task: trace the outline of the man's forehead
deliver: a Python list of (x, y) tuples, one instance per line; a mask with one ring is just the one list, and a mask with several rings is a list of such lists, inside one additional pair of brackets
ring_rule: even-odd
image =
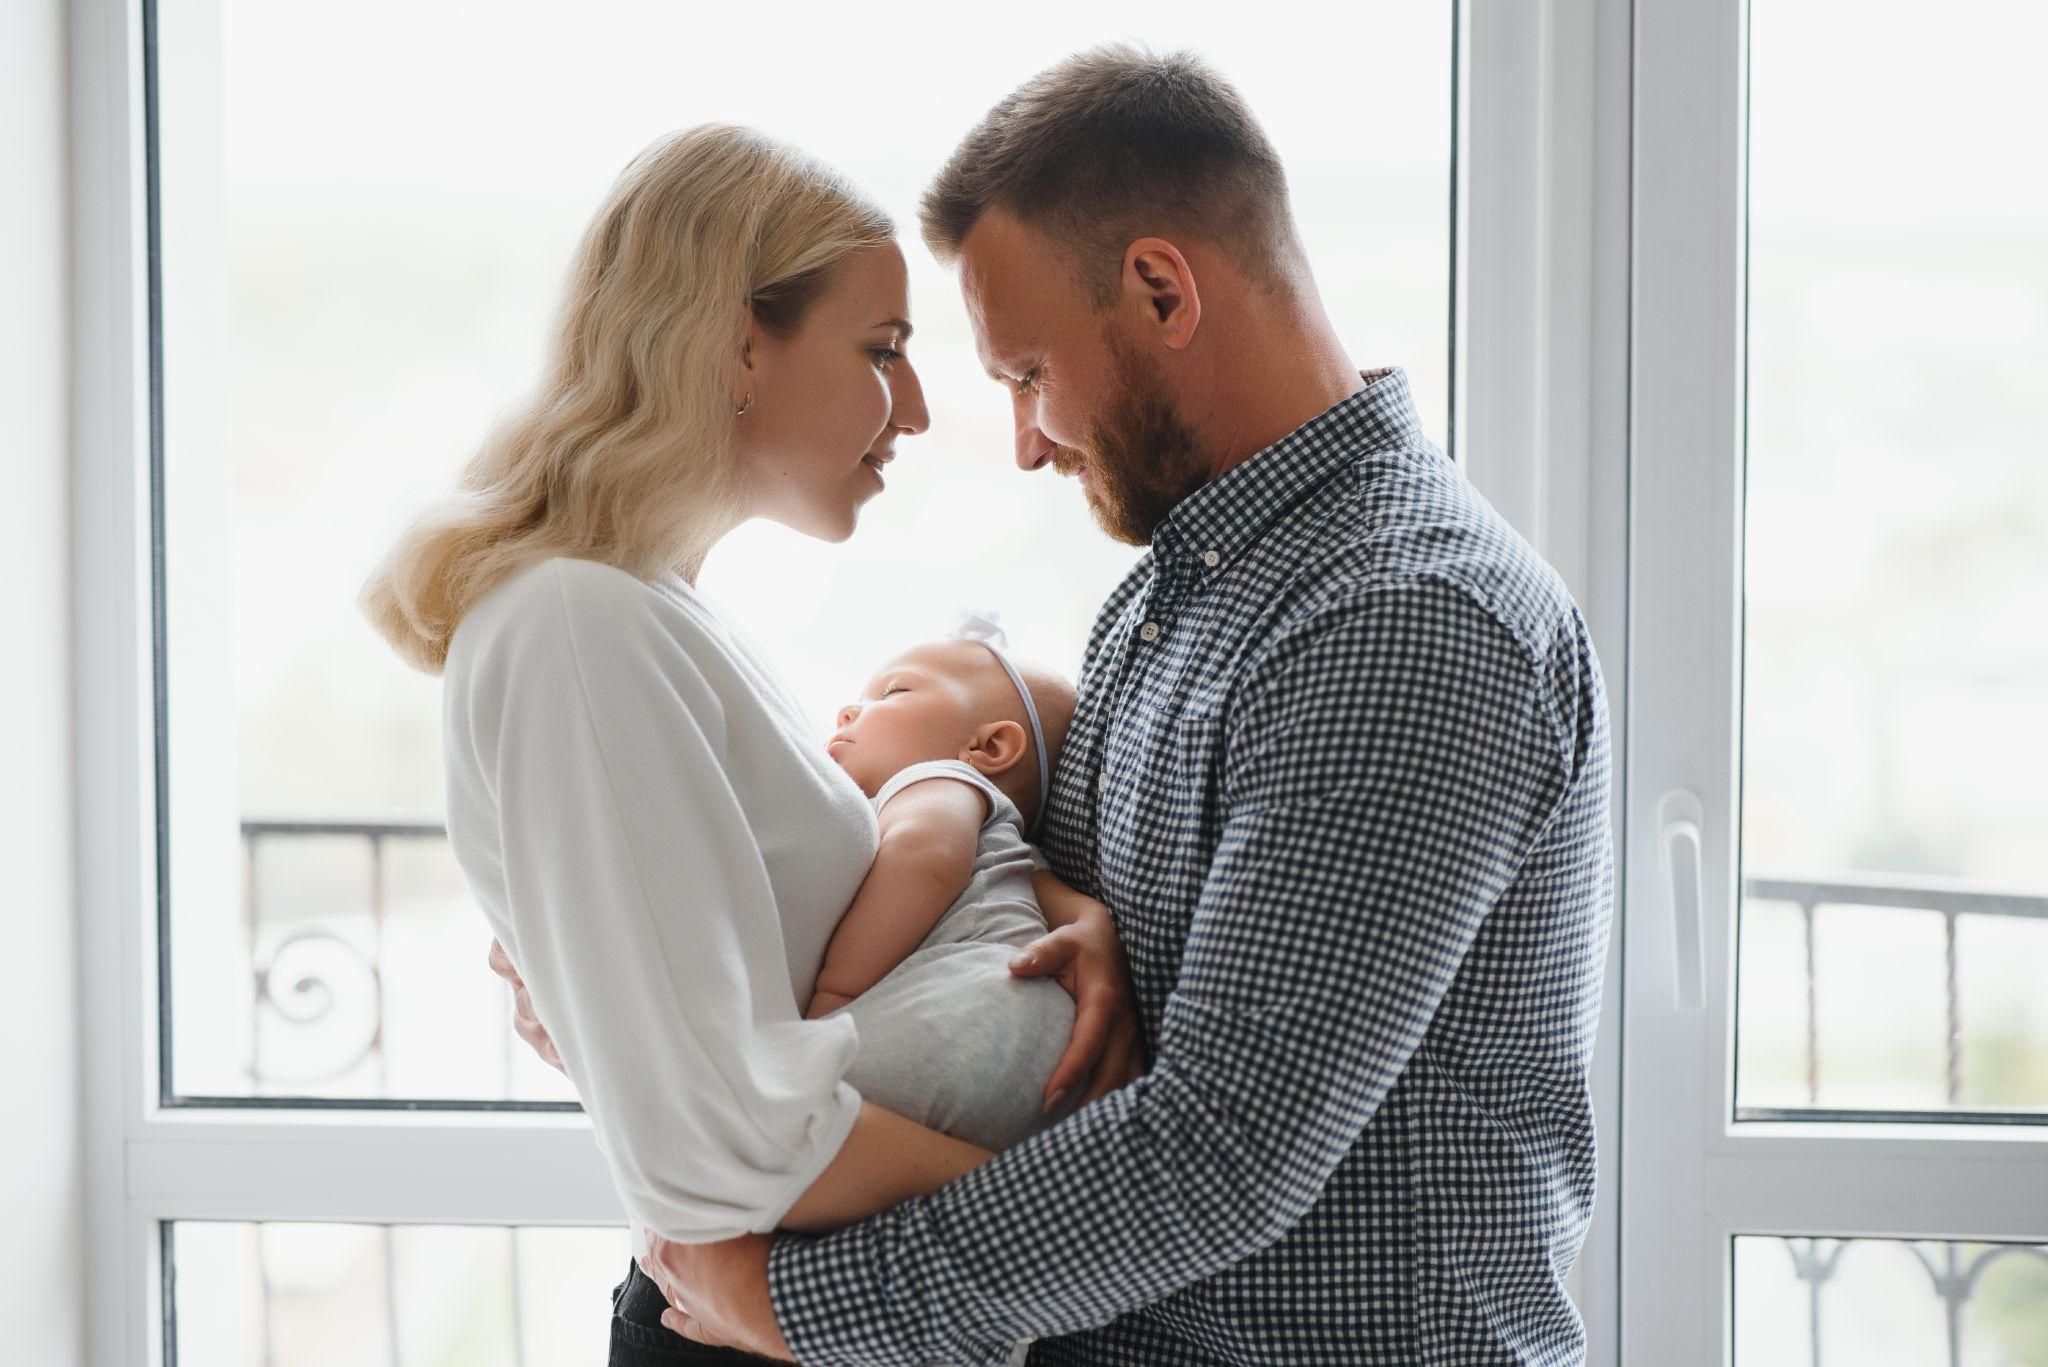
[(1044, 243), (1038, 236), (1001, 209), (990, 209), (981, 216), (963, 239), (959, 258), (962, 295), (973, 326), (980, 359), (988, 367), (1017, 359), (1016, 353), (1028, 346), (1037, 326), (1035, 303), (1040, 293), (1031, 287), (1031, 280), (1045, 278)]

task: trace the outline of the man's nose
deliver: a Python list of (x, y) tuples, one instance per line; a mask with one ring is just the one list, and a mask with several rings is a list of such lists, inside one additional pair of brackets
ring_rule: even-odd
[(1034, 422), (1027, 421), (1020, 411), (1015, 428), (1015, 458), (1019, 469), (1029, 472), (1046, 463), (1055, 446), (1038, 428)]

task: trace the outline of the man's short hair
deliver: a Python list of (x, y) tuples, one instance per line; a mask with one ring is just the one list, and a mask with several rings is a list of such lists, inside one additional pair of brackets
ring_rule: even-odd
[(1288, 290), (1300, 259), (1280, 160), (1237, 91), (1193, 52), (1156, 53), (1116, 42), (1079, 53), (1035, 76), (997, 104), (963, 141), (920, 200), (924, 240), (941, 263), (952, 263), (974, 224), (993, 206), (1044, 233), (1073, 258), (1081, 284), (1098, 310), (1115, 301), (1125, 250), (1136, 237), (1189, 235), (1225, 249), (1244, 273), (1275, 291)]

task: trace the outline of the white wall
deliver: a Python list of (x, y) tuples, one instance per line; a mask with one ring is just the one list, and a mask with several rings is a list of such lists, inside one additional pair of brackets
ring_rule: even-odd
[(77, 929), (72, 866), (71, 712), (66, 139), (67, 59), (63, 0), (9, 0), (0, 6), (0, 477), (0, 759), (0, 1056), (8, 1099), (0, 1131), (0, 1334), (7, 1362), (56, 1366), (81, 1361), (83, 1329)]

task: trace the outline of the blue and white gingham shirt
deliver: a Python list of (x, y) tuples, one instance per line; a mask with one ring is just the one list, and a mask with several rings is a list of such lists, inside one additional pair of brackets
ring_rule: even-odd
[(1012, 1341), (1035, 1336), (1031, 1365), (1579, 1363), (1584, 1330), (1560, 1283), (1581, 1246), (1594, 1196), (1594, 1128), (1588, 1076), (1612, 900), (1608, 735), (1602, 681), (1584, 620), (1558, 577), (1421, 434), (1403, 375), (1396, 369), (1205, 485), (1174, 508), (1095, 622), (1049, 807), (1043, 847), (1055, 873), (1108, 903), (1130, 962), (1149, 1071), (936, 1192), (824, 1237), (778, 1235), (768, 1265), (778, 1321), (801, 1364), (1001, 1364)]

